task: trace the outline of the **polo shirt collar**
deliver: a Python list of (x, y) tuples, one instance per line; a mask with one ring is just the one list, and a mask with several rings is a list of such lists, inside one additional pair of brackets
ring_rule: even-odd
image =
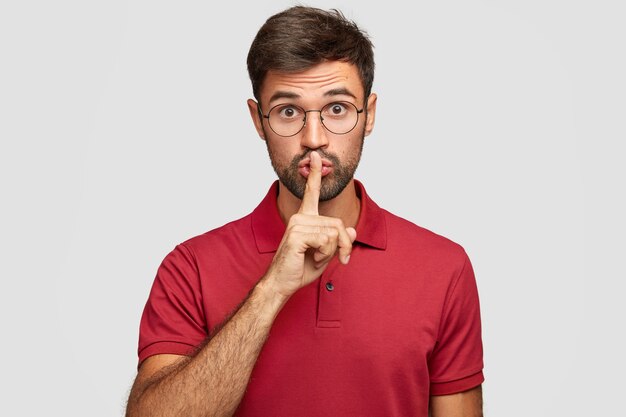
[[(259, 253), (276, 252), (284, 234), (286, 227), (280, 216), (277, 205), (277, 198), (279, 186), (278, 181), (274, 181), (266, 196), (251, 214), (251, 226)], [(385, 250), (387, 243), (387, 233), (384, 212), (367, 194), (362, 183), (355, 179), (356, 192), (361, 201), (359, 218), (356, 229), (357, 233), (356, 242), (378, 249)]]

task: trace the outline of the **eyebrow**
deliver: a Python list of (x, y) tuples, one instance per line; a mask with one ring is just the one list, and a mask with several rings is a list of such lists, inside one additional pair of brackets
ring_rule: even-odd
[(353, 97), (355, 99), (357, 99), (356, 95), (349, 91), (348, 89), (344, 88), (335, 88), (337, 89), (332, 89), (324, 93), (324, 96), (328, 96), (345, 95)]
[[(281, 99), (298, 99), (302, 97), (298, 94), (293, 92), (280, 90), (274, 93), (269, 100), (269, 104), (276, 100)], [(356, 95), (351, 92), (346, 88), (337, 88), (326, 91), (324, 94), (325, 97), (330, 97), (339, 95), (343, 95), (353, 97), (351, 98), (357, 99)]]
[(284, 98), (291, 99), (296, 99), (301, 97), (300, 95), (292, 92), (278, 90), (280, 91), (277, 91), (270, 97), (269, 102), (270, 103), (276, 100)]

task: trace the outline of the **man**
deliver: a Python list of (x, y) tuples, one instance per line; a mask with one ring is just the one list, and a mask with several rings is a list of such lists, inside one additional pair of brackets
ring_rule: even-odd
[(179, 245), (165, 259), (158, 272), (141, 321), (138, 374), (128, 402), (127, 416), (424, 416), (481, 416), (482, 352), (478, 300), (472, 268), (462, 247), (380, 209), (367, 195), (363, 185), (353, 179), (365, 138), (374, 128), (377, 95), (371, 93), (374, 66), (372, 44), (358, 27), (338, 13), (296, 6), (270, 18), (258, 32), (247, 58), (255, 99), (247, 102), (257, 132), (264, 141), (279, 179), (252, 214)]

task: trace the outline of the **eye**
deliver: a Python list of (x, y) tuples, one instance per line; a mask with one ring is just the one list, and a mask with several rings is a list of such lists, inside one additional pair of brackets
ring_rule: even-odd
[(349, 112), (349, 108), (347, 104), (339, 102), (329, 103), (331, 104), (326, 105), (323, 112), (325, 116), (336, 117), (340, 117), (344, 116)]
[(296, 118), (301, 115), (301, 111), (298, 107), (291, 105), (282, 105), (276, 107), (273, 111), (277, 116), (283, 119), (291, 119)]

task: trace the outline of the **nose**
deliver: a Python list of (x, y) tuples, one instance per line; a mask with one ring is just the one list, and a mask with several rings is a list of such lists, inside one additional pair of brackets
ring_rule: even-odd
[(306, 112), (306, 121), (301, 133), (301, 146), (312, 149), (325, 148), (328, 144), (327, 132), (322, 124), (321, 119), (321, 110), (310, 110)]

